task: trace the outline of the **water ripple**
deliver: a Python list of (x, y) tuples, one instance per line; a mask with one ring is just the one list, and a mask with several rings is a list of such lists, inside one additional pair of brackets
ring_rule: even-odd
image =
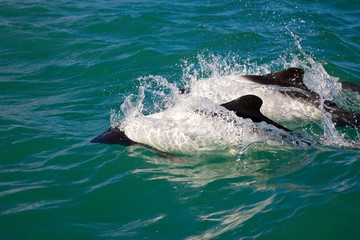
[(26, 203), (22, 204), (18, 204), (18, 206), (14, 208), (10, 209), (7, 210), (0, 213), (2, 215), (16, 214), (21, 213), (27, 211), (40, 210), (56, 208), (63, 203), (69, 202), (71, 200), (67, 199), (65, 200), (46, 200), (34, 202)]

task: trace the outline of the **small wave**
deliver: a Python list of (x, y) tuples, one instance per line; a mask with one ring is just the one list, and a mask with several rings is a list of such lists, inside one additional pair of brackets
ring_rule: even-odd
[(21, 212), (34, 210), (45, 209), (57, 208), (60, 205), (66, 202), (68, 202), (71, 200), (67, 199), (65, 200), (46, 200), (29, 203), (19, 204), (17, 207), (3, 211), (0, 215), (4, 215), (21, 213)]

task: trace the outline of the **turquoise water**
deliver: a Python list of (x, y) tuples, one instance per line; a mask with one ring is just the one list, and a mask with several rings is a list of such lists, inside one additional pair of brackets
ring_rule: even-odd
[[(317, 121), (300, 126), (321, 144), (307, 148), (268, 146), (251, 147), (240, 157), (196, 153), (192, 156), (178, 156), (179, 161), (174, 162), (158, 156), (153, 150), (143, 146), (130, 146), (91, 144), (90, 140), (108, 128), (110, 123), (123, 120), (127, 115), (120, 109), (126, 99), (137, 99), (139, 86), (160, 90), (160, 101), (152, 91), (144, 104), (144, 113), (159, 110), (154, 107), (166, 96), (168, 86), (184, 87), (190, 82), (216, 75), (220, 78), (234, 72), (249, 73), (265, 73), (293, 66), (304, 68), (308, 84), (330, 81), (346, 81), (360, 84), (360, 4), (356, 1), (149, 1), (0, 1), (0, 142), (1, 150), (0, 173), (0, 239), (269, 239), (360, 239), (360, 161), (358, 148), (359, 136), (355, 129), (336, 129)], [(359, 102), (354, 100), (346, 106), (359, 111)], [(158, 84), (160, 79), (164, 79), (165, 85)]]

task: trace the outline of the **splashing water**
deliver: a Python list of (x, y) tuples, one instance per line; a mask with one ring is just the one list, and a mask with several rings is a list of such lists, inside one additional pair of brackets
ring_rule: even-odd
[(295, 55), (294, 61), (302, 67), (305, 71), (305, 76), (304, 80), (306, 84), (310, 89), (319, 94), (320, 98), (320, 106), (319, 106), (323, 120), (323, 130), (324, 134), (323, 137), (325, 145), (345, 147), (350, 147), (354, 145), (345, 139), (345, 134), (341, 134), (335, 127), (335, 124), (332, 122), (330, 114), (325, 111), (324, 104), (324, 100), (329, 100), (333, 101), (339, 105), (342, 106), (346, 105), (346, 101), (345, 92), (342, 91), (341, 85), (338, 78), (330, 76), (326, 71), (322, 64), (314, 60), (310, 54), (307, 54), (300, 44), (299, 38), (292, 32), (288, 29), (290, 33), (295, 40), (295, 44), (303, 57), (305, 58), (305, 61), (301, 61)]
[[(299, 51), (300, 55), (290, 54), (291, 61), (282, 58), (269, 64), (259, 65), (255, 62), (235, 56), (230, 55), (223, 57), (209, 53), (198, 54), (195, 63), (185, 59), (182, 63), (183, 76), (180, 84), (191, 91), (187, 94), (180, 94), (179, 88), (162, 76), (150, 76), (138, 78), (139, 83), (138, 93), (129, 95), (121, 106), (121, 113), (111, 112), (111, 126), (120, 126), (130, 139), (150, 146), (165, 152), (185, 154), (192, 154), (200, 152), (214, 152), (241, 156), (246, 151), (255, 145), (263, 145), (278, 146), (287, 145), (299, 147), (307, 147), (309, 143), (315, 143), (318, 138), (324, 145), (354, 147), (355, 140), (347, 140), (345, 135), (338, 132), (328, 113), (324, 109), (324, 100), (331, 100), (342, 106), (345, 101), (338, 79), (329, 75), (321, 63), (317, 62), (301, 47), (300, 42), (295, 35), (291, 33), (295, 39), (295, 44)], [(277, 103), (284, 101), (284, 97), (275, 86), (261, 86), (241, 80), (241, 75), (260, 75), (290, 67), (291, 65), (305, 69), (304, 83), (312, 90), (319, 94), (321, 101), (320, 107), (309, 106), (300, 101), (288, 98), (282, 107)], [(218, 105), (247, 94), (254, 94), (263, 99), (263, 106), (261, 110), (266, 116), (285, 125), (290, 124), (299, 134), (292, 135), (265, 123), (254, 123), (250, 120), (240, 118), (231, 112), (224, 113), (223, 108)], [(318, 133), (319, 126), (322, 130), (322, 136)]]

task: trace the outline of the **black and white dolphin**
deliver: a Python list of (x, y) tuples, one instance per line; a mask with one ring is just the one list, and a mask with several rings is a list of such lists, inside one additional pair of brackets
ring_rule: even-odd
[[(278, 89), (280, 93), (288, 96), (294, 99), (298, 99), (307, 103), (311, 104), (317, 108), (319, 108), (321, 104), (321, 100), (320, 95), (313, 91), (308, 88), (303, 82), (304, 72), (301, 68), (289, 68), (284, 70), (277, 72), (261, 76), (244, 76), (242, 77), (248, 80), (262, 85), (273, 85), (285, 88), (287, 89), (285, 90)], [(330, 114), (333, 122), (336, 126), (345, 127), (347, 126), (355, 128), (359, 128), (360, 124), (360, 116), (357, 112), (344, 109), (338, 106), (335, 102), (328, 100), (324, 100), (323, 103), (324, 110)], [(341, 86), (350, 90), (358, 90), (359, 88), (354, 85), (346, 83)], [(294, 88), (293, 92), (287, 88)]]
[[(277, 123), (263, 115), (260, 111), (263, 101), (258, 97), (254, 95), (246, 95), (238, 98), (232, 101), (220, 105), (229, 111), (233, 111), (238, 117), (251, 119), (254, 122), (265, 122), (285, 131), (286, 132), (291, 132), (291, 130)], [(118, 126), (114, 127), (110, 127), (109, 129), (92, 140), (90, 141), (93, 143), (97, 143), (118, 144), (122, 145), (127, 146), (137, 143), (129, 138), (124, 131), (120, 130)], [(211, 113), (212, 116), (219, 115), (218, 113)]]

